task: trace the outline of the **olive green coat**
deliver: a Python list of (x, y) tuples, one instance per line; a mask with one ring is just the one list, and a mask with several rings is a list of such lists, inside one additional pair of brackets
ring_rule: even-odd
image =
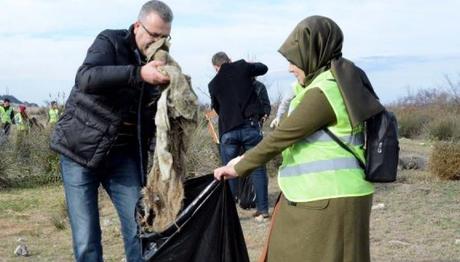
[(281, 196), (279, 210), (275, 218), (269, 241), (267, 262), (277, 262), (281, 261), (290, 262), (340, 262), (363, 262), (370, 261), (369, 244), (369, 223), (372, 201), (372, 195), (367, 196), (330, 199), (300, 203), (295, 206), (289, 205), (285, 198)]

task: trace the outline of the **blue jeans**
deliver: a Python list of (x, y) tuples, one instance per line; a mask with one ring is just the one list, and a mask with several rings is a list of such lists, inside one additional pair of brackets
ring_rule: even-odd
[(95, 170), (86, 168), (66, 157), (61, 155), (61, 163), (62, 175), (67, 205), (72, 232), (74, 254), (76, 261), (103, 261), (103, 255), (101, 241), (101, 232), (98, 205), (98, 191), (99, 185), (102, 185), (110, 197), (116, 209), (120, 219), (126, 257), (127, 261), (141, 261), (141, 256), (140, 243), (137, 237), (137, 224), (135, 220), (135, 207), (140, 195), (141, 185), (139, 167), (139, 159), (134, 149), (132, 152), (124, 152), (120, 151), (110, 153), (106, 162), (99, 168)]
[[(257, 122), (252, 122), (248, 122), (241, 126), (224, 133), (221, 138), (221, 156), (223, 164), (227, 164), (232, 159), (242, 154), (246, 151), (257, 145), (263, 138), (261, 131)], [(265, 166), (260, 166), (250, 175), (256, 194), (256, 209), (261, 213), (268, 213), (268, 180)], [(238, 189), (238, 179), (231, 179), (229, 183), (232, 193), (235, 195)]]

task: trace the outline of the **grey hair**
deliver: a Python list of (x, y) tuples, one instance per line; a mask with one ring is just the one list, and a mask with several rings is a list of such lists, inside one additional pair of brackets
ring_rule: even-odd
[(228, 57), (226, 53), (221, 51), (213, 55), (212, 60), (212, 64), (216, 66), (220, 66), (225, 63), (227, 63), (231, 61), (229, 57)]
[(139, 13), (138, 18), (139, 21), (144, 21), (147, 16), (153, 12), (154, 12), (159, 15), (162, 20), (167, 23), (171, 23), (173, 19), (173, 15), (172, 11), (169, 6), (164, 3), (164, 2), (156, 0), (152, 0), (147, 2), (142, 6), (142, 7)]

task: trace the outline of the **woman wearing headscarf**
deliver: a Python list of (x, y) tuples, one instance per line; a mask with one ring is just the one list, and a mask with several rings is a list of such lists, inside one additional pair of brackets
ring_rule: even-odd
[(246, 176), (254, 169), (282, 152), (283, 162), (279, 169), (278, 183), (282, 192), (280, 199), (275, 209), (266, 257), (267, 261), (369, 261), (369, 221), (372, 202), (373, 186), (364, 179), (364, 172), (355, 157), (343, 148), (324, 132), (325, 127), (350, 146), (364, 162), (363, 137), (363, 122), (384, 109), (378, 101), (364, 72), (342, 56), (343, 34), (337, 24), (329, 18), (318, 16), (311, 16), (301, 21), (284, 42), (279, 51), (289, 62), (289, 70), (297, 79), (299, 83), (294, 90), (295, 96), (291, 102), (288, 115), (272, 133), (246, 154), (231, 161), (228, 165), (214, 170), (214, 176), (218, 179)]
[(27, 134), (29, 130), (29, 119), (28, 115), (26, 111), (26, 106), (21, 104), (20, 106), (19, 104), (19, 112), (15, 114), (14, 119), (18, 131), (18, 135), (21, 134), (19, 135)]
[(30, 149), (28, 145), (27, 144), (27, 140), (26, 138), (29, 132), (30, 127), (29, 123), (29, 119), (28, 115), (26, 111), (26, 106), (21, 104), (20, 106), (19, 104), (19, 112), (15, 114), (14, 119), (15, 124), (17, 128), (16, 127), (17, 132), (16, 141), (16, 153), (19, 157), (23, 159), (29, 155)]

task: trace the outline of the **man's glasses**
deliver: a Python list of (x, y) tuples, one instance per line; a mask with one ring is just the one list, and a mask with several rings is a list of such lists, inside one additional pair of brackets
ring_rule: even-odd
[(140, 23), (142, 27), (148, 35), (154, 39), (156, 41), (161, 38), (167, 38), (165, 39), (169, 41), (171, 40), (171, 36), (169, 35), (164, 35), (157, 33), (153, 33), (148, 30), (142, 23)]

